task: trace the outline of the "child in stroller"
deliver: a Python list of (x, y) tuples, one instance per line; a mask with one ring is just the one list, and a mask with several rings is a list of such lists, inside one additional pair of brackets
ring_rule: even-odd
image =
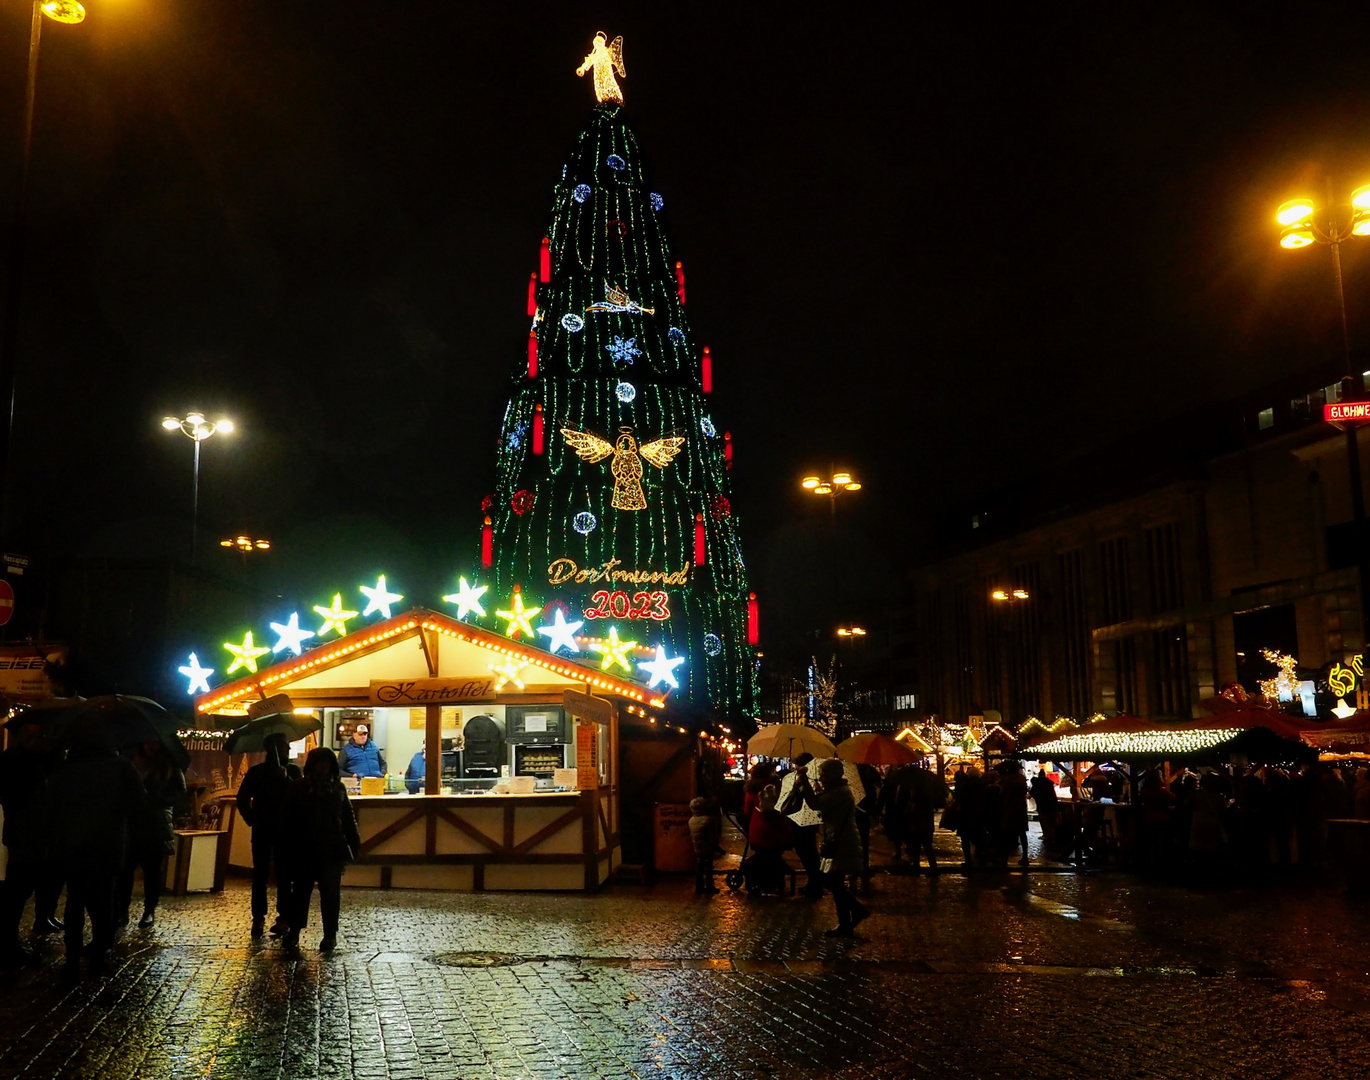
[(784, 890), (785, 876), (791, 872), (783, 857), (783, 852), (792, 845), (792, 835), (789, 822), (776, 808), (779, 789), (773, 782), (764, 788), (757, 797), (756, 805), (746, 823), (747, 840), (751, 853), (744, 856), (739, 869), (731, 872), (725, 878), (726, 883), (733, 892), (744, 885), (749, 892), (782, 894)]

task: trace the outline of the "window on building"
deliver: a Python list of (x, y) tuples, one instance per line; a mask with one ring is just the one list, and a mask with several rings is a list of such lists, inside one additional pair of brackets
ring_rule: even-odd
[(1370, 391), (1370, 371), (1366, 371), (1362, 373), (1362, 385), (1364, 390)]
[(894, 710), (913, 710), (917, 708), (917, 694), (896, 694), (894, 700)]
[(1334, 403), (1338, 401), (1341, 395), (1341, 388), (1339, 382), (1325, 387), (1322, 392), (1325, 403)]
[(1273, 407), (1261, 410), (1258, 414), (1258, 426), (1260, 430), (1266, 430), (1274, 426), (1274, 414)]

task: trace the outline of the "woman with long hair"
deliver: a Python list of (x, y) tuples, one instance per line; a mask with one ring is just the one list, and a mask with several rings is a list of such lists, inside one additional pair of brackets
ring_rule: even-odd
[(283, 855), (291, 878), (289, 928), (283, 939), (283, 947), (294, 949), (307, 922), (311, 896), (317, 884), (324, 935), (318, 948), (324, 952), (336, 947), (340, 908), (341, 877), (346, 863), (353, 859), (361, 843), (356, 819), (340, 777), (338, 760), (332, 749), (320, 746), (307, 755), (301, 779), (293, 783), (287, 793), (281, 822)]

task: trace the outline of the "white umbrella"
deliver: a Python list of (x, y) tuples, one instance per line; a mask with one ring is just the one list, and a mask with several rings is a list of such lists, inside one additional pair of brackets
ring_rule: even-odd
[(748, 755), (790, 759), (806, 751), (816, 758), (835, 756), (835, 748), (829, 739), (816, 729), (801, 724), (777, 724), (761, 728), (747, 743)]
[[(861, 781), (858, 767), (855, 762), (843, 761), (843, 774), (851, 789), (854, 801), (858, 803), (864, 799), (866, 792)], [(798, 811), (787, 816), (794, 824), (801, 826), (812, 826), (821, 823), (821, 815), (806, 804), (802, 804)], [(797, 782), (798, 770), (791, 770), (782, 780), (777, 806), (783, 805)], [(817, 779), (822, 760), (816, 759), (808, 764), (807, 769), (811, 784)]]

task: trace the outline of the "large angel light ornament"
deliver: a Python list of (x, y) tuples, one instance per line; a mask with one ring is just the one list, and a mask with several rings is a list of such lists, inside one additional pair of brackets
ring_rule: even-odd
[(660, 469), (665, 469), (680, 451), (685, 441), (684, 437), (676, 436), (662, 438), (640, 446), (632, 435), (630, 427), (622, 427), (615, 444), (591, 434), (564, 428), (561, 432), (567, 444), (573, 448), (581, 459), (593, 464), (612, 456), (611, 470), (615, 483), (611, 506), (617, 509), (634, 511), (646, 509), (647, 505), (641, 482), (643, 472), (640, 458), (646, 460)]
[(626, 77), (622, 56), (623, 40), (621, 34), (606, 46), (607, 36), (602, 30), (596, 34), (589, 52), (576, 70), (577, 76), (582, 76), (593, 69), (597, 102), (623, 105), (622, 92), (614, 76), (615, 70), (620, 77)]

